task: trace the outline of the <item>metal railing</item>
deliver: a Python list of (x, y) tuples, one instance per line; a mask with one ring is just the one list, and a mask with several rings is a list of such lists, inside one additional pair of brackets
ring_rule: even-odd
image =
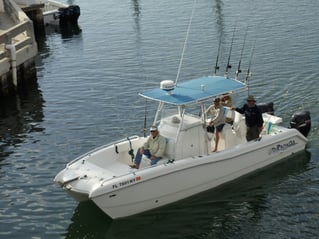
[[(36, 44), (33, 27), (33, 23), (19, 7), (11, 0), (0, 0), (3, 4), (4, 14), (7, 14), (11, 19), (14, 25), (6, 30), (0, 32), (0, 61), (5, 57), (10, 57), (10, 52), (5, 49), (5, 45), (11, 44), (15, 46), (17, 53), (21, 49), (28, 45), (32, 45)], [(0, 68), (1, 70), (1, 65)]]

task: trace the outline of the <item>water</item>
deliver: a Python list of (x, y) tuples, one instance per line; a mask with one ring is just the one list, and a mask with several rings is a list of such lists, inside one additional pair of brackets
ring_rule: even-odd
[[(220, 65), (220, 74), (224, 73), (234, 28), (236, 28), (231, 60), (233, 76), (238, 63), (246, 30), (247, 36), (241, 67), (246, 73), (251, 51), (255, 44), (252, 65), (253, 76), (250, 91), (261, 102), (274, 101), (276, 114), (282, 116), (286, 126), (293, 112), (304, 108), (311, 111), (312, 125), (307, 150), (282, 164), (216, 189), (159, 209), (124, 219), (113, 221), (91, 203), (78, 204), (53, 183), (54, 176), (68, 161), (97, 146), (134, 134), (142, 134), (145, 102), (137, 94), (145, 89), (159, 85), (160, 80), (175, 80), (194, 0), (173, 1), (131, 0), (86, 1), (80, 0), (73, 3), (81, 6), (80, 28), (67, 31), (51, 28), (45, 39), (39, 43), (40, 51), (37, 64), (38, 84), (11, 104), (1, 102), (0, 139), (0, 238), (237, 238), (317, 238), (319, 225), (318, 130), (318, 74), (319, 50), (318, 45), (319, 7), (317, 0), (299, 1), (264, 1), (242, 0), (217, 1), (199, 0), (196, 5), (180, 75), (181, 80), (213, 74), (220, 35), (222, 37)], [(243, 98), (239, 96), (236, 100), (237, 105), (243, 104)], [(154, 113), (154, 108), (148, 105), (149, 114)], [(243, 72), (241, 79), (246, 78)]]

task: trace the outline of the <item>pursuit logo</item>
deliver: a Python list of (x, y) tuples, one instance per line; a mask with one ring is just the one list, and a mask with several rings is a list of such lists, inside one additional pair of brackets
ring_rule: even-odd
[(279, 144), (274, 147), (271, 148), (268, 153), (269, 155), (274, 154), (285, 151), (286, 150), (291, 147), (295, 146), (297, 143), (296, 144), (295, 140), (290, 140), (290, 141), (284, 144)]

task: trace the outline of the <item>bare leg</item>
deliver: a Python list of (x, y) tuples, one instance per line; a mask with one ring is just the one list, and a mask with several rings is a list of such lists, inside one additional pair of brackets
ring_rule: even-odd
[(215, 136), (215, 147), (213, 151), (213, 152), (217, 152), (219, 139), (219, 132), (216, 131)]

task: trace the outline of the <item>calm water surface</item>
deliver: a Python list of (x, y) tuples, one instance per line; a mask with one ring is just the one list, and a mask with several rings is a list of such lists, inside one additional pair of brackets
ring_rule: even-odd
[[(317, 238), (319, 233), (319, 155), (318, 104), (319, 20), (317, 16), (319, 5), (317, 0), (300, 1), (296, 0), (285, 1), (221, 0), (197, 0), (179, 80), (213, 74), (220, 35), (222, 37), (220, 67), (220, 73), (224, 74), (233, 32), (236, 27), (231, 59), (233, 76), (239, 60), (245, 34), (247, 35), (242, 64), (242, 68), (247, 71), (251, 51), (254, 47), (252, 66), (253, 75), (250, 91), (261, 102), (274, 101), (276, 113), (282, 116), (286, 126), (293, 112), (304, 108), (311, 111), (313, 126), (309, 136), (310, 141), (306, 151), (299, 154), (282, 164), (224, 186), (168, 206), (129, 218), (113, 221), (91, 203), (77, 203), (53, 183), (53, 178), (70, 160), (95, 147), (132, 134), (142, 134), (145, 104), (136, 93), (159, 85), (160, 81), (170, 79), (175, 80), (188, 25), (193, 6), (193, 0), (162, 1), (127, 0), (89, 1), (80, 0), (72, 2), (81, 6), (80, 27), (66, 30), (49, 28), (45, 39), (39, 42), (40, 51), (37, 63), (38, 86), (34, 87), (11, 104), (1, 102), (0, 139), (0, 238), (237, 238)], [(244, 96), (238, 96), (235, 104), (242, 105)], [(148, 114), (154, 114), (154, 107), (148, 105)], [(243, 73), (240, 79), (246, 78)]]

